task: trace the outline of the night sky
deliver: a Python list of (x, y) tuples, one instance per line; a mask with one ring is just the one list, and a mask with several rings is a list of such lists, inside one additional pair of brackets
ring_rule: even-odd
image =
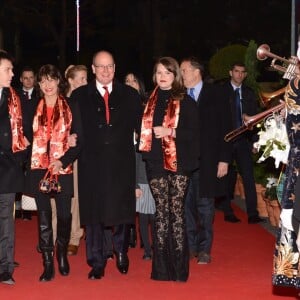
[[(37, 69), (43, 64), (48, 63), (56, 64), (63, 70), (68, 64), (81, 63), (90, 66), (92, 55), (97, 51), (103, 49), (110, 50), (114, 54), (117, 67), (117, 76), (121, 79), (124, 74), (131, 70), (141, 73), (147, 81), (151, 77), (152, 67), (156, 58), (160, 56), (172, 56), (178, 60), (189, 55), (195, 55), (205, 62), (221, 48), (227, 45), (238, 43), (247, 46), (250, 40), (254, 40), (257, 44), (266, 43), (270, 45), (271, 51), (281, 56), (289, 57), (291, 49), (291, 0), (253, 0), (249, 1), (243, 0), (175, 0), (171, 1), (165, 0), (101, 0), (80, 0), (80, 51), (76, 52), (76, 1), (66, 0), (29, 0), (25, 1), (0, 0), (0, 26), (3, 37), (1, 47), (13, 54), (16, 58), (16, 71), (25, 65), (30, 65)], [(60, 54), (65, 53), (65, 57)]]

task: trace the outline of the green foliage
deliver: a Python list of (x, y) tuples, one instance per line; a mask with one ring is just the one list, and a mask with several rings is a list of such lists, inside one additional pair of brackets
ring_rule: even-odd
[(266, 188), (265, 195), (265, 197), (271, 200), (277, 200), (277, 183), (276, 185), (272, 185), (270, 188)]
[(246, 85), (247, 85), (253, 89), (258, 99), (259, 96), (259, 85), (256, 80), (259, 74), (258, 67), (258, 61), (256, 55), (257, 45), (253, 39), (249, 43), (248, 47), (240, 44), (235, 44), (227, 46), (221, 49), (210, 59), (209, 64), (209, 71), (211, 76), (217, 81), (227, 79), (229, 76), (229, 72), (231, 65), (235, 62), (241, 62), (245, 64), (247, 71), (247, 76), (245, 81)]
[(248, 47), (245, 54), (245, 61), (244, 61), (247, 71), (247, 77), (245, 81), (246, 85), (247, 85), (253, 89), (258, 99), (259, 95), (259, 89), (260, 91), (259, 85), (256, 80), (259, 74), (258, 69), (258, 61), (256, 56), (257, 48), (257, 44), (252, 39), (249, 43)]
[(266, 182), (266, 177), (265, 162), (259, 163), (257, 163), (257, 159), (258, 160), (260, 156), (258, 153), (253, 155), (253, 162), (254, 174), (254, 178), (256, 183), (261, 184), (265, 186)]
[(217, 81), (227, 79), (229, 76), (229, 71), (232, 64), (239, 61), (244, 63), (247, 47), (239, 44), (234, 44), (225, 47), (221, 49), (214, 55), (212, 57), (209, 62), (209, 67), (208, 65), (210, 75)]
[(253, 160), (254, 176), (255, 182), (264, 185), (262, 186), (266, 186), (268, 182), (267, 178), (273, 177), (278, 178), (279, 178), (281, 170), (281, 168), (276, 168), (274, 163), (274, 159), (270, 157), (268, 158), (264, 161), (260, 163), (256, 163), (261, 155), (261, 153), (255, 153), (257, 154), (253, 154)]

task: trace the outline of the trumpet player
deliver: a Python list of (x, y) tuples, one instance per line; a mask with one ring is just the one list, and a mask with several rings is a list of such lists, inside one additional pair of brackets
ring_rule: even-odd
[(282, 286), (300, 289), (300, 271), (299, 267), (300, 239), (299, 229), (300, 227), (300, 182), (299, 178), (300, 162), (300, 133), (299, 129), (300, 123), (300, 86), (299, 75), (297, 75), (287, 84), (285, 95), (286, 108), (287, 112), (286, 119), (286, 126), (290, 147), (287, 164), (285, 170), (285, 178), (283, 182), (283, 189), (281, 203), (280, 225), (278, 229), (274, 255), (272, 282), (274, 286)]
[[(246, 206), (249, 224), (254, 224), (264, 222), (266, 220), (259, 217), (257, 209), (257, 197), (254, 177), (252, 153), (252, 149), (254, 134), (252, 131), (247, 131), (240, 135), (232, 143), (233, 149), (231, 163), (229, 170), (229, 191), (227, 196), (219, 199), (221, 208), (224, 212), (224, 217), (225, 221), (234, 223), (241, 222), (234, 214), (231, 204), (231, 200), (234, 194), (234, 189), (237, 173), (234, 167), (234, 162), (243, 180), (245, 195)], [(258, 110), (257, 101), (253, 90), (248, 87), (243, 83), (247, 75), (246, 66), (242, 63), (234, 63), (229, 71), (230, 78), (222, 87), (224, 96), (230, 104), (233, 129), (238, 128), (253, 115), (257, 114)]]

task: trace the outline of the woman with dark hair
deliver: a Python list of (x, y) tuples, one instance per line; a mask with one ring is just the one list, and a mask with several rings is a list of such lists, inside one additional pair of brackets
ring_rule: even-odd
[[(154, 222), (155, 204), (149, 185), (146, 174), (145, 163), (142, 159), (142, 154), (136, 148), (136, 211), (138, 214), (140, 234), (141, 238), (140, 243), (141, 247), (144, 247), (144, 251), (143, 260), (152, 260), (151, 238), (150, 238), (148, 225), (150, 224), (151, 232), (152, 234), (154, 230)], [(140, 76), (133, 72), (129, 72), (125, 77), (124, 82), (138, 91), (142, 98), (143, 104), (146, 105), (147, 98), (145, 90), (145, 86), (143, 81)], [(129, 246), (134, 247), (136, 243), (136, 227), (133, 223), (130, 228), (129, 242)]]
[[(81, 129), (79, 112), (74, 103), (67, 103), (66, 99), (61, 94), (63, 82), (60, 72), (55, 66), (47, 64), (41, 67), (38, 73), (37, 79), (41, 97), (36, 109), (33, 121), (32, 151), (31, 156), (30, 165), (27, 176), (27, 189), (35, 198), (38, 210), (39, 243), (39, 247), (42, 253), (44, 270), (40, 277), (40, 281), (51, 281), (54, 277), (54, 269), (53, 256), (54, 248), (53, 241), (52, 214), (50, 198), (55, 198), (57, 214), (57, 224), (56, 255), (58, 263), (59, 271), (64, 276), (68, 275), (70, 270), (67, 255), (67, 249), (70, 236), (71, 224), (71, 200), (73, 193), (73, 183), (72, 164), (79, 152), (81, 137)], [(39, 188), (41, 180), (47, 172), (51, 173), (54, 177), (57, 176), (59, 182), (53, 185), (45, 186), (43, 191)], [(72, 145), (70, 141), (70, 137), (74, 132), (77, 136), (77, 142)]]
[(139, 93), (142, 99), (143, 103), (145, 103), (147, 99), (147, 95), (144, 82), (140, 76), (135, 73), (131, 72), (130, 72), (125, 75), (124, 82), (125, 84), (130, 86), (137, 90)]
[(146, 162), (146, 171), (152, 193), (155, 201), (156, 209), (155, 215), (153, 260), (151, 278), (155, 280), (169, 280), (185, 282), (188, 278), (189, 272), (189, 258), (184, 217), (184, 200), (191, 172), (197, 167), (198, 153), (197, 137), (198, 127), (198, 117), (196, 103), (186, 95), (178, 63), (173, 57), (163, 57), (158, 60), (154, 67), (153, 80), (156, 86), (147, 103), (143, 114), (139, 148), (143, 153), (143, 158)]

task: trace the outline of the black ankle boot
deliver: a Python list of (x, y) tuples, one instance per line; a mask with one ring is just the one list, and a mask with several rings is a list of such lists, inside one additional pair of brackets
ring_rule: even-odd
[(43, 257), (43, 262), (44, 270), (42, 274), (39, 279), (41, 281), (49, 281), (53, 279), (54, 277), (54, 270), (53, 253), (51, 252), (44, 252), (42, 253)]
[(69, 274), (70, 270), (70, 268), (67, 256), (67, 248), (58, 244), (57, 243), (56, 254), (58, 265), (59, 271), (61, 275), (66, 276)]
[(58, 264), (59, 271), (61, 275), (66, 276), (70, 273), (70, 268), (67, 255), (67, 250), (70, 237), (71, 225), (72, 216), (70, 215), (68, 218), (64, 219), (57, 218), (57, 241), (56, 256)]

